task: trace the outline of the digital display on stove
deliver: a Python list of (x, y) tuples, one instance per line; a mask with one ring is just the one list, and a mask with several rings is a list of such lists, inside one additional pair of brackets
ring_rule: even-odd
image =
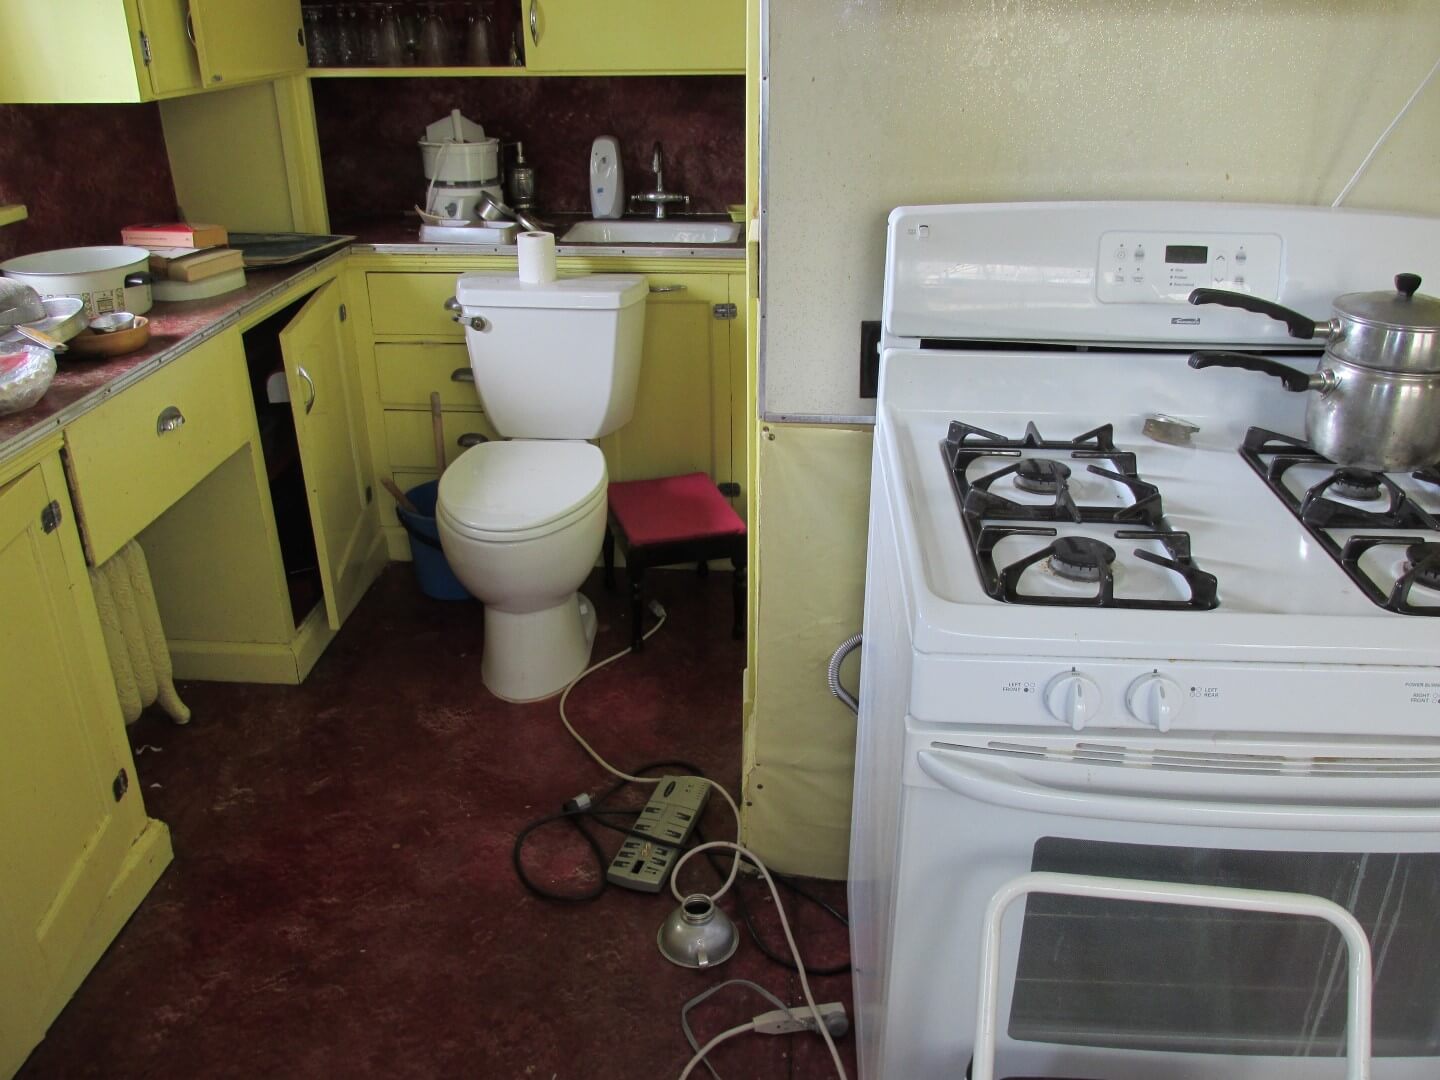
[(1208, 263), (1208, 247), (1201, 245), (1167, 245), (1165, 249), (1165, 262), (1172, 264), (1184, 264), (1203, 265)]

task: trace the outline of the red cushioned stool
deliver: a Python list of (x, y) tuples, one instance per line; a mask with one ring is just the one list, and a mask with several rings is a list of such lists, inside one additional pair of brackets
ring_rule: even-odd
[(694, 561), (702, 574), (711, 558), (729, 558), (734, 568), (734, 612), (733, 635), (738, 639), (744, 635), (745, 589), (747, 558), (745, 525), (707, 474), (697, 473), (653, 479), (612, 483), (608, 487), (609, 523), (603, 546), (605, 587), (614, 588), (614, 552), (617, 538), (624, 549), (632, 603), (632, 649), (643, 648), (641, 587), (647, 568)]

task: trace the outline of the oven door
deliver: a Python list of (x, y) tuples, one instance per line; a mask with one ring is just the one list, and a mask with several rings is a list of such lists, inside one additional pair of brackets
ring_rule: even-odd
[[(1440, 1074), (1440, 749), (1410, 746), (1387, 755), (1329, 746), (1277, 753), (1231, 743), (1219, 751), (1174, 752), (1171, 741), (1151, 749), (1094, 738), (1031, 747), (945, 735), (920, 741), (911, 733), (883, 1049), (883, 1077), (963, 1076), (973, 1045), (980, 930), (986, 901), (1005, 880), (1032, 870), (1285, 891), (1325, 896), (1354, 913), (1369, 934), (1375, 958), (1374, 1076), (1391, 1080), (1431, 1080)], [(1322, 921), (1294, 917), (1035, 894), (1005, 920), (996, 1076), (1108, 1080), (1320, 1080), (1343, 1076), (1346, 952), (1338, 932)]]

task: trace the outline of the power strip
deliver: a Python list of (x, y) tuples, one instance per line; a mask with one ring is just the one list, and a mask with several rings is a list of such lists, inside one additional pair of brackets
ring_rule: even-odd
[(633, 826), (633, 832), (655, 837), (655, 841), (632, 835), (627, 838), (612, 860), (605, 876), (610, 883), (640, 892), (657, 893), (664, 887), (673, 866), (695, 828), (708, 800), (710, 789), (708, 782), (695, 776), (663, 776)]

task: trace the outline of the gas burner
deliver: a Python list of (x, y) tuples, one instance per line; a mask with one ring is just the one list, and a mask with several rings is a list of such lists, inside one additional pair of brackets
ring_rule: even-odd
[(1056, 494), (1071, 474), (1071, 469), (1061, 462), (1047, 458), (1026, 458), (1016, 467), (1014, 483), (1015, 487), (1025, 491), (1037, 494)]
[(1380, 499), (1385, 478), (1380, 473), (1370, 470), (1355, 468), (1341, 468), (1335, 472), (1330, 492), (1338, 497), (1355, 501), (1372, 501)]
[(1102, 575), (1102, 567), (1110, 568), (1116, 557), (1115, 549), (1102, 542), (1088, 537), (1059, 537), (1051, 546), (1047, 565), (1060, 577), (1083, 582), (1099, 582)]
[(1403, 572), (1413, 578), (1414, 583), (1428, 589), (1440, 590), (1440, 543), (1432, 542), (1421, 542), (1408, 545), (1405, 553), (1407, 561), (1403, 568)]

